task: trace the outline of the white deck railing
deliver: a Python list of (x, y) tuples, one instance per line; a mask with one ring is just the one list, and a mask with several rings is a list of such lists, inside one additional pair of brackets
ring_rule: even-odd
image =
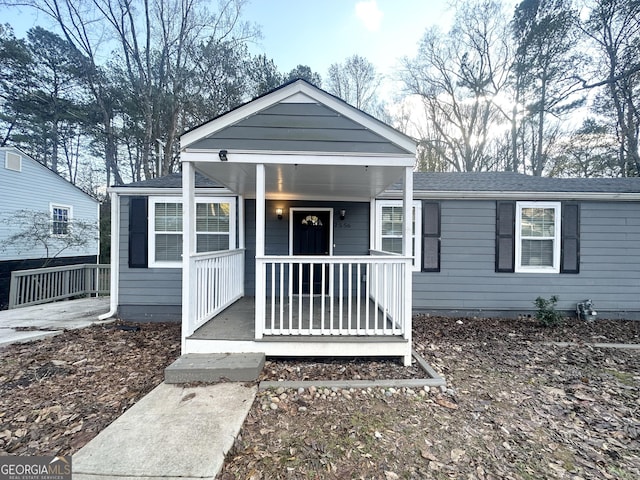
[(195, 317), (189, 320), (191, 324), (189, 329), (191, 333), (214, 316), (244, 295), (244, 249), (237, 249), (225, 251), (195, 254), (190, 258), (193, 263), (192, 269), (195, 273), (196, 283), (195, 287), (196, 291)]
[(256, 275), (262, 275), (260, 284), (264, 287), (266, 295), (256, 294), (256, 339), (265, 335), (339, 335), (362, 336), (403, 336), (410, 327), (411, 309), (406, 300), (407, 272), (411, 267), (411, 259), (399, 256), (377, 255), (373, 256), (267, 256), (256, 259)]
[(46, 303), (69, 298), (93, 294), (108, 295), (110, 284), (110, 265), (97, 264), (79, 264), (17, 271), (11, 272), (9, 303), (9, 309)]

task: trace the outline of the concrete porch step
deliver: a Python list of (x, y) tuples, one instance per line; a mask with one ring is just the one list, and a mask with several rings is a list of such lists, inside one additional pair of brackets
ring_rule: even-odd
[(261, 353), (229, 353), (201, 354), (190, 353), (180, 357), (165, 369), (165, 383), (170, 384), (197, 382), (213, 383), (223, 381), (245, 382), (256, 381), (265, 364), (265, 355)]

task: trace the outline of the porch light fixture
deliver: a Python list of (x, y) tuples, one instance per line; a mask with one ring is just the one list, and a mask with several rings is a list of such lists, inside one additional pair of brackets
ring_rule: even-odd
[(276, 211), (277, 216), (278, 220), (282, 220), (283, 216), (283, 209), (281, 208), (277, 208)]
[(346, 211), (345, 209), (341, 209), (340, 212), (340, 220), (344, 220), (346, 216)]
[(228, 160), (227, 153), (228, 153), (226, 149), (225, 151), (224, 149), (219, 151), (219, 157), (220, 161), (226, 162)]

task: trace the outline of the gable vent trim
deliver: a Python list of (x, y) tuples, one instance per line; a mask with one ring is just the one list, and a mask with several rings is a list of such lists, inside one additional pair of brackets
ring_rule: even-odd
[(5, 161), (5, 169), (17, 172), (21, 172), (22, 168), (22, 156), (11, 152), (6, 152)]

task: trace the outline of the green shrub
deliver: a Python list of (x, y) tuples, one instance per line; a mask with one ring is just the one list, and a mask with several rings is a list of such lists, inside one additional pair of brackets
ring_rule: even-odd
[(554, 295), (547, 299), (541, 297), (537, 297), (534, 303), (537, 308), (536, 318), (544, 327), (550, 327), (558, 325), (562, 323), (563, 317), (559, 312), (554, 309), (558, 301), (558, 297)]

